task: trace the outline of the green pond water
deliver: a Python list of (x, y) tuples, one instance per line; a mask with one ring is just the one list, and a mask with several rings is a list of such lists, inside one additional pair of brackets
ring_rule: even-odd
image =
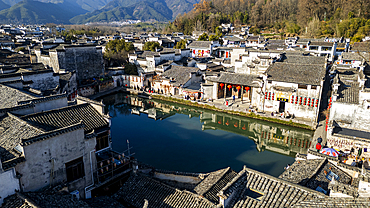
[(202, 173), (214, 171), (226, 167), (230, 167), (236, 171), (240, 171), (243, 165), (274, 176), (278, 176), (283, 172), (286, 165), (293, 163), (296, 152), (306, 154), (313, 132), (306, 130), (291, 127), (233, 115), (156, 100), (148, 100), (129, 95), (120, 93), (104, 97), (106, 108), (112, 118), (111, 131), (113, 149), (123, 153), (127, 148), (127, 139), (131, 148), (131, 153), (135, 153), (134, 157), (140, 161), (160, 169), (177, 171)]

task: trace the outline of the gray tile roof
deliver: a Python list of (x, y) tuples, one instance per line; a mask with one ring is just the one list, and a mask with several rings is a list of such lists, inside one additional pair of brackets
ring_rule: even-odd
[(212, 45), (212, 41), (194, 41), (188, 45), (188, 48), (201, 48), (210, 49), (211, 45)]
[(311, 159), (309, 160), (299, 160), (294, 162), (291, 167), (279, 176), (279, 178), (307, 187), (314, 190), (319, 186), (325, 190), (329, 192), (329, 186), (330, 180), (326, 178), (327, 175), (330, 171), (340, 177), (336, 180), (337, 184), (342, 184), (340, 185), (348, 186), (352, 185), (352, 177), (350, 176), (339, 168), (331, 163), (326, 159)]
[(181, 66), (171, 65), (171, 67), (164, 72), (161, 76), (163, 77), (174, 78), (174, 80), (170, 82), (173, 83), (174, 86), (178, 86), (186, 84), (190, 79), (190, 73), (196, 72), (199, 71), (199, 68), (193, 67), (187, 67)]
[(341, 135), (354, 137), (359, 138), (370, 140), (370, 133), (365, 131), (355, 130), (356, 129), (351, 129), (340, 127), (336, 127), (333, 129), (333, 133), (336, 134)]
[(324, 64), (302, 64), (275, 62), (274, 64), (270, 65), (266, 72), (265, 72), (268, 76), (268, 80), (284, 82), (289, 83), (294, 83), (312, 85), (321, 85), (321, 81), (325, 78), (326, 69)]
[(344, 103), (355, 104), (359, 104), (359, 91), (360, 89), (359, 84), (357, 81), (357, 74), (350, 75), (342, 74), (338, 74), (339, 82), (340, 85), (337, 92), (338, 96), (336, 101), (339, 102)]
[[(20, 145), (23, 139), (27, 139), (44, 133), (41, 129), (36, 128), (30, 125), (26, 122), (13, 115), (9, 113), (0, 119), (0, 157), (4, 167), (7, 162), (21, 157), (21, 153), (14, 149), (19, 145)], [(9, 168), (13, 166), (7, 167)]]
[(228, 168), (222, 169), (211, 173), (200, 183), (194, 188), (194, 191), (198, 194), (205, 197), (206, 198), (212, 202), (216, 204), (219, 202), (219, 197), (217, 196), (218, 192), (226, 186), (237, 174), (236, 172), (229, 167)]
[(216, 206), (205, 198), (197, 195), (193, 193), (186, 191), (182, 191), (171, 187), (148, 177), (140, 174), (136, 175), (132, 174), (130, 177), (122, 187), (122, 188), (112, 197), (118, 201), (124, 201), (133, 207), (142, 208), (144, 204), (144, 200), (148, 200), (148, 208), (215, 208)]
[(110, 127), (108, 123), (99, 112), (94, 109), (90, 104), (86, 103), (85, 104), (75, 105), (53, 110), (22, 116), (21, 119), (27, 121), (31, 124), (46, 131), (54, 130), (80, 123), (81, 119), (85, 126), (84, 128), (85, 132), (90, 132), (94, 129), (96, 133), (101, 129)]
[(308, 200), (302, 201), (293, 206), (293, 208), (308, 208), (306, 207), (315, 208), (350, 208), (354, 207), (359, 208), (366, 208), (370, 207), (370, 201), (366, 198), (355, 199), (342, 197), (343, 198), (335, 197), (329, 197), (331, 198), (318, 199)]
[(72, 72), (67, 72), (69, 73), (61, 74), (59, 76), (59, 80), (60, 86), (62, 89), (66, 86), (64, 85), (67, 85), (71, 78), (73, 74)]
[(9, 86), (4, 85), (0, 84), (0, 109), (5, 108), (9, 108), (17, 106), (19, 101), (29, 100), (32, 99), (36, 98), (36, 97), (24, 92)]
[(248, 86), (259, 87), (258, 83), (254, 82), (255, 81), (260, 81), (256, 75), (240, 74), (224, 72), (221, 72), (218, 77), (208, 77), (207, 80), (215, 82), (222, 83), (235, 84)]
[(295, 183), (302, 185), (305, 185), (308, 181), (309, 179), (313, 177), (313, 175), (317, 173), (318, 169), (324, 164), (325, 160), (326, 159), (312, 159), (308, 160), (300, 160), (296, 161), (287, 169), (279, 176), (279, 178)]
[(357, 52), (370, 52), (370, 42), (356, 42), (350, 46), (350, 51)]
[(329, 47), (334, 45), (334, 42), (319, 41), (311, 41), (309, 45), (312, 46), (324, 46)]
[(325, 64), (326, 62), (326, 57), (314, 56), (305, 56), (302, 54), (298, 55), (286, 54), (284, 60), (283, 58), (283, 62), (289, 63), (304, 64)]
[(341, 55), (343, 60), (349, 60), (353, 61), (351, 60), (361, 61), (365, 58), (363, 57), (358, 53), (350, 52), (343, 52)]
[(296, 184), (286, 181), (245, 167), (231, 183), (235, 183), (236, 187), (232, 184), (224, 188), (229, 189), (234, 189), (234, 194), (231, 195), (231, 198), (226, 208), (230, 208), (265, 207), (289, 207), (301, 201), (309, 199), (320, 198), (325, 198), (326, 196), (321, 193)]

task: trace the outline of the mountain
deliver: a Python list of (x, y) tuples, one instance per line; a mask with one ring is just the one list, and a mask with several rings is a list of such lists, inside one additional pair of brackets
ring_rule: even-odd
[[(112, 0), (66, 0), (68, 3), (73, 4), (79, 5), (79, 7), (85, 10), (89, 11), (93, 11), (99, 9), (103, 7), (109, 2)], [(49, 3), (60, 4), (66, 1), (64, 0), (37, 0), (44, 3)], [(23, 0), (2, 0), (4, 3), (10, 5), (9, 7), (14, 5), (22, 1)], [(0, 10), (1, 8), (1, 1), (0, 3)]]
[(81, 9), (77, 4), (73, 3), (64, 2), (59, 4), (49, 3), (45, 3), (37, 1), (29, 0), (24, 0), (7, 9), (0, 11), (0, 22), (7, 23), (11, 22), (14, 23), (38, 24), (41, 23), (69, 23), (69, 19), (77, 15), (82, 14), (88, 11)]
[(196, 0), (165, 0), (168, 7), (172, 10), (173, 14), (172, 19), (174, 19), (180, 14), (182, 14), (191, 11), (193, 8), (193, 4), (198, 3)]
[(0, 0), (0, 11), (5, 9), (10, 8), (10, 5), (7, 4)]
[(138, 20), (149, 20), (166, 21), (174, 19), (178, 14), (190, 11), (193, 7), (193, 3), (199, 0), (111, 0), (107, 5), (100, 9), (92, 12), (75, 17), (70, 20), (71, 23), (80, 24), (90, 22), (101, 22), (120, 21), (129, 19)]

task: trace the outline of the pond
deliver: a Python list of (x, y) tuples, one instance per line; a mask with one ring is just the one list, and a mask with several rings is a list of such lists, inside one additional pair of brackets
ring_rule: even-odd
[(140, 161), (160, 169), (177, 171), (202, 173), (214, 171), (226, 167), (230, 167), (236, 171), (240, 171), (243, 165), (274, 176), (278, 176), (283, 172), (286, 165), (294, 162), (295, 153), (302, 153), (306, 154), (313, 132), (305, 130), (234, 115), (156, 100), (148, 100), (120, 93), (104, 97), (106, 108), (112, 118), (111, 132), (113, 149), (122, 152), (128, 148), (127, 139), (131, 148), (131, 153), (135, 153), (134, 157)]

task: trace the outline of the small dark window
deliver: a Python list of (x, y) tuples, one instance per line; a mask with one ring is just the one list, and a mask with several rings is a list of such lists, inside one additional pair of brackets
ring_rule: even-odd
[(83, 157), (76, 159), (65, 164), (66, 166), (67, 177), (67, 181), (70, 182), (83, 177), (85, 175), (84, 168)]
[(307, 89), (307, 86), (306, 85), (298, 84), (298, 89)]
[(96, 137), (96, 151), (98, 151), (107, 147), (109, 147), (109, 141), (108, 132), (101, 134)]

